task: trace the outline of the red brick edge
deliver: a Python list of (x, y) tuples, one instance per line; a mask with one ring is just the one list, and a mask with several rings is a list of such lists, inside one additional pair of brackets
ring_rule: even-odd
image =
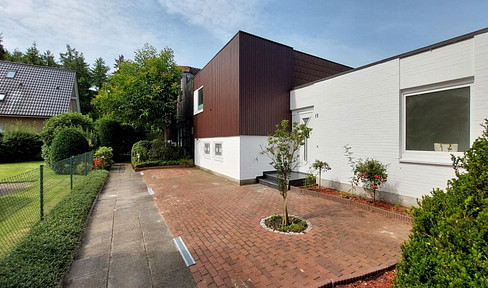
[(350, 205), (365, 210), (380, 214), (385, 216), (389, 218), (393, 218), (399, 220), (412, 224), (413, 220), (410, 216), (403, 215), (371, 206), (348, 199), (335, 196), (327, 194), (319, 193), (314, 191), (306, 190), (294, 187), (290, 190), (299, 194), (307, 195), (320, 198), (323, 198), (346, 205)]
[(357, 276), (347, 277), (349, 278), (335, 279), (329, 279), (319, 283), (318, 285), (310, 286), (310, 288), (314, 287), (327, 288), (333, 288), (339, 285), (345, 285), (356, 282), (356, 281), (368, 278), (372, 276), (380, 274), (386, 271), (391, 270), (396, 266), (398, 262), (395, 262), (388, 265), (380, 266), (380, 268), (367, 270), (367, 272)]
[(141, 167), (136, 167), (132, 166), (135, 172), (143, 171), (147, 170), (160, 169), (166, 169), (183, 168), (187, 168), (189, 167), (184, 167), (180, 165), (172, 165), (170, 166), (159, 166)]

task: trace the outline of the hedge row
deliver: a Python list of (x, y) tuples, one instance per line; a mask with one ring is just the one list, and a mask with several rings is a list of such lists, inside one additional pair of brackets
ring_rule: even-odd
[(14, 129), (16, 130), (6, 131), (0, 134), (0, 163), (20, 162), (41, 160), (41, 149), (42, 143), (41, 139), (39, 135), (28, 131), (24, 131), (19, 129)]
[(108, 172), (104, 170), (94, 170), (87, 175), (82, 183), (74, 188), (72, 192), (57, 204), (50, 213), (46, 215), (45, 220), (36, 225), (18, 245), (15, 249), (0, 260), (0, 287), (53, 287), (58, 286), (61, 278), (67, 273), (79, 246), (84, 227), (89, 215), (92, 205), (108, 176)]

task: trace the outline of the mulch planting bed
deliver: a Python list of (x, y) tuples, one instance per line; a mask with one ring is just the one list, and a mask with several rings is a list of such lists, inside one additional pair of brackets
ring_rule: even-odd
[(395, 212), (396, 213), (407, 216), (411, 216), (407, 212), (410, 208), (403, 206), (397, 205), (382, 201), (376, 200), (374, 204), (372, 198), (366, 198), (361, 196), (355, 195), (345, 192), (340, 192), (334, 189), (314, 186), (316, 187), (311, 187), (313, 188), (303, 187), (301, 188), (316, 192), (330, 195), (345, 198), (357, 202), (372, 206), (387, 211)]
[(384, 288), (388, 288), (392, 287), (393, 283), (393, 279), (395, 278), (395, 271), (397, 270), (389, 270), (391, 271), (387, 271), (382, 274), (378, 275), (362, 280), (357, 281), (353, 283), (345, 285), (340, 285), (336, 287), (347, 288), (367, 287)]

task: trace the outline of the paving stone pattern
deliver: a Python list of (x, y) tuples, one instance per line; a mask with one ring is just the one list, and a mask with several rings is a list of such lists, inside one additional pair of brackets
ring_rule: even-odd
[(85, 234), (81, 248), (64, 281), (64, 287), (196, 287), (190, 270), (186, 266), (173, 241), (172, 236), (160, 214), (139, 173), (133, 172), (129, 164), (116, 164), (112, 168), (107, 182), (96, 203)]
[(302, 235), (285, 235), (269, 232), (260, 226), (260, 219), (273, 214), (282, 213), (282, 198), (277, 190), (259, 185), (238, 186), (224, 179), (198, 169), (164, 169), (145, 171), (144, 182), (155, 191), (156, 203), (174, 237), (181, 236), (196, 262), (190, 269), (198, 287), (314, 287), (342, 279), (361, 275), (396, 263), (401, 257), (400, 245), (408, 236), (411, 226), (407, 223), (353, 207), (323, 199), (291, 192), (289, 196), (289, 213), (308, 219), (314, 227), (309, 233)]

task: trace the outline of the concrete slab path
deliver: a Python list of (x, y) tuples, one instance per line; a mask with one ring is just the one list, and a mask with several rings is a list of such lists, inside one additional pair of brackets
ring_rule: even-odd
[(390, 266), (401, 259), (400, 245), (409, 236), (410, 224), (351, 206), (324, 199), (292, 192), (289, 193), (289, 213), (308, 219), (314, 228), (306, 235), (284, 235), (271, 232), (260, 226), (260, 220), (265, 217), (282, 212), (282, 198), (277, 190), (260, 185), (238, 186), (222, 178), (198, 169), (162, 169), (145, 171), (144, 180), (154, 191), (157, 205), (174, 237), (182, 237), (197, 264), (190, 267), (198, 287), (319, 287), (329, 285), (338, 281), (367, 274)]
[(189, 269), (184, 262), (173, 241), (173, 237), (155, 204), (153, 197), (149, 194), (140, 174), (133, 171), (129, 164), (115, 164), (112, 168), (107, 182), (96, 203), (85, 234), (82, 245), (63, 283), (63, 287), (197, 287)]

